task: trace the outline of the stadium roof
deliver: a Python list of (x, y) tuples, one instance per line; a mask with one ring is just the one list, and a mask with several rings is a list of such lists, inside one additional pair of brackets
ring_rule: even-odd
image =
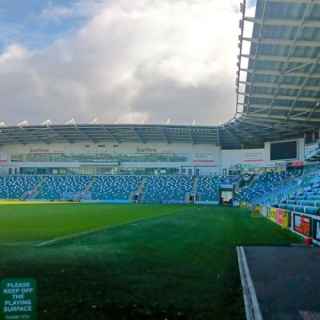
[[(255, 17), (247, 17), (246, 12), (246, 3), (241, 4), (242, 19), (239, 24), (241, 31), (239, 46), (240, 50), (236, 83), (237, 93), (237, 114), (226, 126), (230, 129), (246, 132), (258, 137), (271, 140), (281, 137), (293, 137), (316, 128), (320, 128), (320, 0), (257, 0)], [(245, 28), (248, 24), (253, 24), (253, 32), (251, 37), (245, 36)], [(244, 53), (247, 43), (251, 44), (249, 52)]]
[(132, 142), (144, 143), (151, 142), (158, 142), (173, 143), (178, 142), (182, 143), (203, 144), (220, 144), (219, 139), (219, 131), (218, 127), (171, 125), (134, 125), (130, 124), (126, 125), (118, 124), (111, 125), (103, 124), (70, 124), (66, 125), (18, 126), (10, 127), (4, 127), (0, 128), (0, 144), (24, 144), (41, 142), (48, 143), (62, 142), (73, 143), (85, 141), (90, 141), (96, 143), (106, 141), (110, 141), (115, 143)]
[(239, 148), (244, 144), (245, 147), (263, 147), (263, 139), (258, 136), (254, 136), (252, 132), (253, 128), (246, 132), (240, 132), (241, 129), (230, 124), (227, 126), (205, 126), (171, 125), (158, 125), (110, 124), (66, 124), (64, 125), (16, 126), (0, 127), (0, 145), (11, 144), (51, 143), (73, 143), (89, 141), (95, 143), (108, 142), (121, 143), (126, 142), (147, 143), (152, 142), (175, 143), (208, 144), (219, 145), (225, 148)]
[[(236, 115), (233, 119), (221, 126), (146, 125), (127, 125), (83, 124), (1, 127), (0, 132), (0, 144), (17, 143), (25, 144), (39, 142), (51, 143), (58, 142), (71, 142), (90, 141), (94, 142), (111, 141), (116, 143), (127, 142), (137, 142), (144, 143), (157, 141), (170, 143), (179, 142), (184, 142), (196, 144), (216, 144), (226, 148), (253, 147), (261, 147), (264, 141), (268, 141), (299, 137), (305, 132), (320, 129), (320, 0), (257, 0), (255, 17), (247, 17), (246, 12), (246, 0), (241, 5), (242, 18), (240, 22), (239, 50), (240, 50), (236, 83), (237, 97)], [(253, 25), (253, 31), (251, 36), (244, 35), (247, 24)], [(251, 48), (245, 53), (245, 47)]]

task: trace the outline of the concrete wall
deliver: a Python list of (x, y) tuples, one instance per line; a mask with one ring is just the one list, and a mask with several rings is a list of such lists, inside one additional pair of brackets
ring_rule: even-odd
[(226, 169), (230, 168), (230, 167), (238, 164), (247, 165), (256, 165), (256, 166), (265, 164), (266, 158), (266, 154), (264, 149), (242, 149), (238, 150), (222, 150), (222, 169)]
[[(96, 144), (83, 142), (70, 144), (68, 143), (46, 144), (42, 143), (29, 145), (9, 145), (0, 147), (0, 174), (5, 173), (8, 167), (64, 167), (75, 168), (80, 166), (80, 162), (53, 163), (55, 162), (40, 162), (10, 163), (11, 155), (16, 154), (44, 154), (49, 153), (82, 154), (86, 154), (90, 153), (95, 154), (99, 153), (118, 154), (137, 154), (141, 155), (146, 154), (169, 154), (186, 155), (187, 161), (178, 163), (176, 162), (122, 162), (121, 166), (130, 168), (147, 167), (153, 168), (158, 167), (179, 168), (187, 170), (192, 168), (194, 174), (197, 170), (201, 174), (219, 174), (223, 172), (223, 169), (228, 169), (233, 166), (238, 164), (256, 166), (267, 166), (271, 164), (270, 157), (270, 142), (265, 143), (265, 149), (259, 149), (221, 150), (220, 146), (210, 145), (195, 145), (184, 143), (167, 144), (165, 143), (148, 143), (144, 144), (132, 143), (126, 143), (116, 144), (108, 142)], [(294, 140), (297, 141), (297, 160), (304, 160), (304, 138)], [(277, 142), (293, 141), (292, 140), (282, 140)]]
[(213, 145), (178, 143), (169, 144), (165, 143), (148, 143), (144, 144), (132, 143), (123, 143), (117, 144), (108, 142), (95, 144), (88, 142), (81, 143), (62, 143), (44, 144), (44, 143), (25, 145), (6, 145), (0, 147), (0, 154), (2, 152), (11, 154), (16, 153), (65, 153), (67, 154), (86, 153), (144, 153), (148, 154), (153, 153), (180, 153), (203, 154), (215, 154), (220, 151), (220, 147)]
[[(160, 155), (164, 154), (184, 156), (187, 160), (183, 162), (121, 162), (121, 166), (126, 167), (133, 167), (137, 168), (142, 167), (187, 167), (200, 168), (204, 172), (213, 173), (219, 171), (221, 166), (221, 148), (214, 145), (196, 145), (184, 143), (167, 144), (165, 143), (148, 143), (144, 144), (132, 143), (124, 143), (118, 144), (108, 142), (99, 144), (87, 143), (75, 143), (71, 144), (67, 143), (45, 144), (44, 143), (25, 145), (8, 145), (0, 147), (0, 167), (8, 166), (13, 167), (60, 167), (75, 168), (80, 166), (79, 162), (61, 162), (57, 163), (51, 162), (11, 162), (12, 155), (23, 154), (35, 155), (54, 154), (79, 155), (84, 154), (104, 154), (119, 155), (123, 154), (132, 155), (139, 155), (142, 159), (144, 155)], [(102, 165), (101, 160), (98, 164)], [(117, 166), (117, 163), (112, 164)]]

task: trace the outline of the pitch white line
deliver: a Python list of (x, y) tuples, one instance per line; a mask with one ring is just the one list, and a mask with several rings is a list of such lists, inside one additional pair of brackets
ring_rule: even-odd
[(37, 241), (16, 241), (14, 242), (7, 242), (1, 243), (0, 241), (0, 247), (3, 246), (27, 246), (35, 243)]
[[(114, 226), (106, 226), (98, 228), (97, 228), (80, 232), (79, 233), (75, 233), (59, 237), (49, 240), (43, 241), (35, 245), (37, 247), (41, 247), (54, 244), (61, 241), (68, 240), (88, 235), (102, 231), (113, 227)], [(115, 225), (114, 227), (119, 226), (121, 225)]]
[(241, 280), (245, 305), (246, 319), (249, 320), (263, 320), (263, 317), (260, 308), (251, 276), (248, 266), (246, 256), (243, 247), (237, 247), (237, 254)]
[(84, 231), (77, 233), (67, 235), (44, 241), (41, 242), (36, 244), (35, 247), (42, 247), (54, 244), (61, 241), (68, 240), (88, 235), (107, 230), (108, 229), (114, 228), (126, 225), (133, 225), (150, 220), (161, 218), (165, 216), (172, 215), (183, 211), (184, 212), (189, 209), (192, 209), (190, 208), (186, 208), (183, 210), (178, 210), (168, 213), (155, 217), (149, 218), (145, 218), (134, 220), (128, 223), (119, 224), (111, 226), (109, 226), (109, 225), (89, 230)]

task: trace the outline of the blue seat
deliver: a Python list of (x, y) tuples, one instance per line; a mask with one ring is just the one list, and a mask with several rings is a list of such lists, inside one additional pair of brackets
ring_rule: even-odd
[(185, 203), (186, 195), (192, 191), (193, 184), (193, 180), (191, 176), (184, 176), (148, 176), (144, 193), (143, 201), (147, 203)]
[(199, 178), (198, 176), (197, 189), (197, 193), (200, 201), (219, 201), (219, 186), (221, 182), (219, 178), (220, 177), (201, 176)]
[(122, 201), (128, 201), (132, 192), (137, 191), (144, 178), (143, 176), (137, 176), (133, 175), (131, 176), (113, 175), (108, 176), (99, 176), (95, 177), (91, 190), (91, 196), (93, 200), (101, 200)]
[(22, 199), (27, 197), (29, 192), (30, 193), (33, 191), (41, 179), (39, 176), (25, 175), (27, 176), (4, 176), (0, 177), (0, 199)]

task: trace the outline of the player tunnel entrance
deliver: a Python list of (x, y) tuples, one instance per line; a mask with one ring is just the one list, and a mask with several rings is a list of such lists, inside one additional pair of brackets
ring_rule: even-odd
[(233, 204), (234, 194), (234, 185), (232, 184), (222, 184), (221, 183), (219, 192), (220, 196), (220, 204), (225, 205), (231, 205)]

